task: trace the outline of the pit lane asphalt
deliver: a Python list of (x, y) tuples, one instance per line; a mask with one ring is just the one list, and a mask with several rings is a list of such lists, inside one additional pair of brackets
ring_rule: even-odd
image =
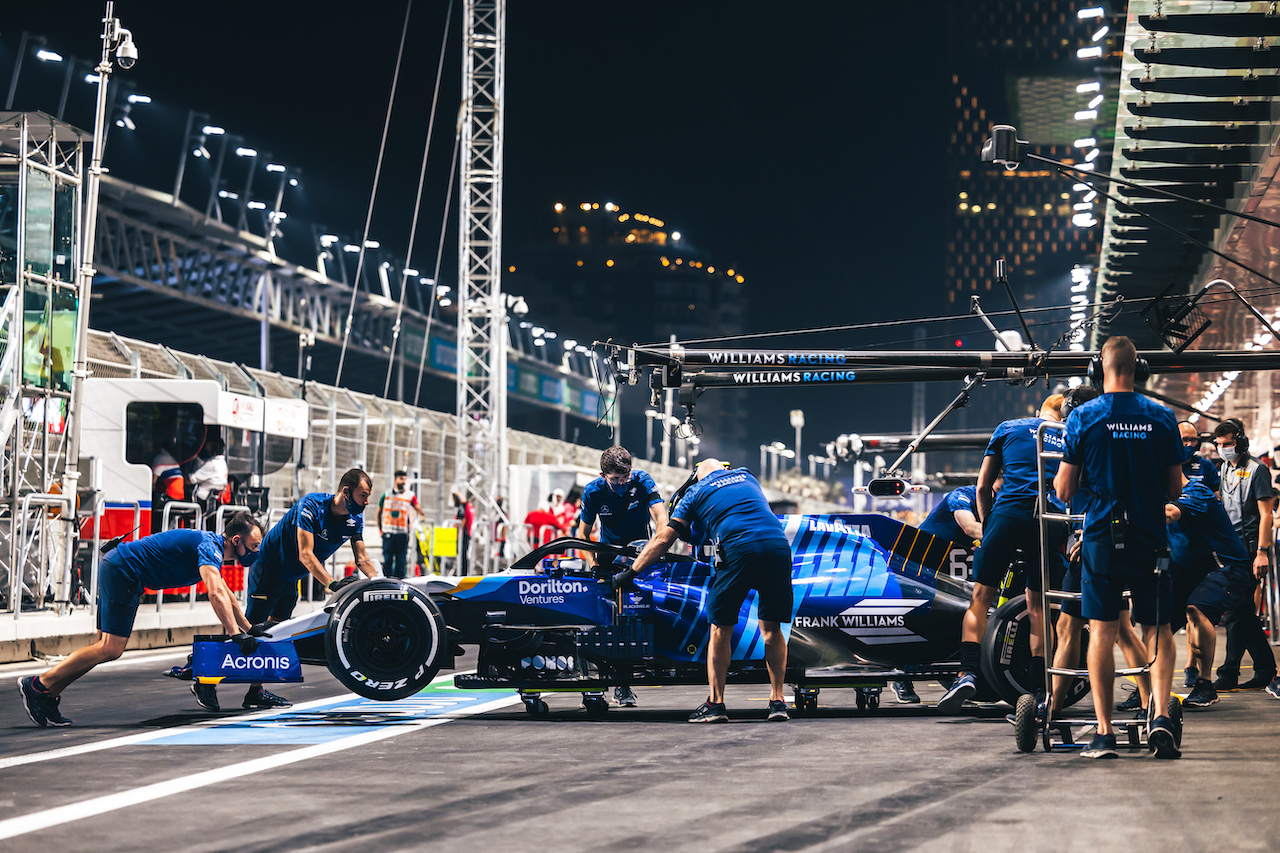
[[(887, 691), (879, 711), (856, 711), (852, 690), (824, 690), (817, 715), (777, 725), (763, 721), (767, 691), (757, 686), (730, 686), (728, 725), (692, 726), (683, 721), (705, 692), (689, 687), (640, 689), (638, 709), (611, 709), (604, 720), (587, 720), (574, 693), (549, 697), (551, 717), (533, 721), (518, 704), (482, 709), (513, 694), (451, 691), (447, 682), (409, 701), (374, 706), (348, 694), (324, 669), (305, 667), (306, 684), (278, 686), (296, 705), (284, 714), (209, 713), (197, 708), (187, 686), (158, 674), (184, 655), (135, 653), (78, 681), (65, 695), (63, 712), (77, 723), (66, 729), (37, 729), (25, 718), (15, 685), (18, 674), (42, 669), (34, 665), (0, 666), (0, 850), (379, 850), (698, 851), (851, 850), (1097, 851), (1111, 849), (1276, 850), (1280, 813), (1274, 805), (1280, 768), (1280, 702), (1260, 691), (1226, 694), (1217, 707), (1188, 713), (1181, 761), (1157, 761), (1143, 750), (1100, 763), (1071, 754), (1017, 753), (1004, 706), (966, 709), (960, 716), (940, 716), (927, 707), (896, 705)], [(238, 706), (242, 689), (230, 684), (220, 689), (223, 706)], [(929, 704), (942, 694), (936, 683), (916, 686)]]

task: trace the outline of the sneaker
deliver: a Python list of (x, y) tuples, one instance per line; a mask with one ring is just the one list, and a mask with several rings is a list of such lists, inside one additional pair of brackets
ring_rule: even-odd
[(1258, 674), (1246, 681), (1240, 684), (1237, 689), (1242, 690), (1250, 690), (1263, 689), (1270, 685), (1277, 673), (1273, 673)]
[(892, 682), (892, 687), (895, 694), (897, 702), (901, 704), (918, 704), (922, 701), (914, 689), (913, 682), (909, 680)]
[(771, 722), (778, 722), (791, 720), (787, 707), (786, 702), (782, 700), (770, 700), (768, 708), (767, 720)]
[(1150, 722), (1148, 737), (1148, 748), (1158, 759), (1176, 759), (1181, 757), (1181, 753), (1177, 746), (1173, 723), (1167, 716), (1159, 716)]
[(1189, 708), (1205, 708), (1218, 703), (1220, 698), (1210, 682), (1206, 679), (1198, 679), (1190, 694), (1182, 702), (1183, 706)]
[(637, 698), (631, 687), (625, 685), (616, 687), (614, 691), (614, 697), (617, 704), (623, 707), (635, 707), (638, 703)]
[(1218, 679), (1211, 684), (1215, 690), (1219, 692), (1224, 692), (1233, 691), (1239, 688), (1238, 676), (1232, 675), (1219, 675)]
[(1280, 677), (1272, 680), (1266, 689), (1266, 693), (1275, 698), (1280, 699)]
[(184, 665), (171, 667), (169, 670), (163, 671), (163, 675), (180, 680), (192, 681), (193, 677), (192, 656), (188, 655), (187, 661)]
[(38, 690), (34, 684), (34, 675), (19, 679), (18, 684), (23, 706), (31, 720), (40, 727), (63, 727), (72, 725), (71, 720), (62, 716), (59, 711), (60, 697), (55, 697), (44, 691)]
[(1115, 710), (1121, 712), (1135, 711), (1140, 713), (1144, 712), (1139, 691), (1135, 689), (1129, 693), (1127, 698), (1115, 705)]
[(1118, 758), (1118, 752), (1116, 746), (1116, 736), (1112, 734), (1105, 735), (1095, 734), (1090, 743), (1080, 754), (1083, 757), (1093, 759)]
[(1199, 673), (1197, 668), (1193, 666), (1188, 666), (1184, 671), (1184, 687), (1189, 688), (1194, 688), (1199, 680)]
[(257, 709), (266, 709), (287, 708), (292, 706), (292, 702), (262, 689), (248, 691), (242, 704), (243, 708), (248, 710)]
[(220, 705), (217, 696), (216, 684), (205, 684), (194, 680), (190, 685), (190, 689), (200, 707), (206, 710), (214, 712), (220, 711)]
[(727, 722), (728, 719), (724, 703), (713, 703), (709, 699), (689, 715), (688, 722), (695, 723), (718, 723)]
[(952, 685), (938, 702), (937, 709), (945, 713), (953, 713), (960, 708), (964, 701), (970, 698), (976, 693), (977, 685), (975, 676), (971, 673), (966, 673), (955, 680)]

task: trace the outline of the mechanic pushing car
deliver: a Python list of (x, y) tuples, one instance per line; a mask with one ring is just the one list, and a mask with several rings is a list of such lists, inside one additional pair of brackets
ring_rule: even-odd
[[(336, 494), (314, 493), (305, 496), (263, 537), (260, 560), (247, 572), (246, 587), (248, 599), (246, 615), (252, 623), (279, 622), (290, 617), (298, 599), (299, 581), (309, 574), (331, 593), (358, 579), (355, 574), (336, 581), (323, 564), (349, 539), (358, 569), (367, 577), (377, 577), (378, 571), (363, 542), (363, 512), (368, 503), (372, 488), (371, 477), (360, 469), (350, 469), (341, 476)], [(260, 683), (251, 683), (242, 704), (245, 709), (289, 708), (293, 703), (263, 689)], [(220, 709), (215, 685), (194, 682), (191, 688), (202, 708), (215, 711)]]
[(256, 650), (258, 636), (268, 636), (263, 625), (252, 625), (220, 575), (220, 567), (237, 561), (249, 567), (255, 563), (263, 537), (260, 524), (247, 512), (233, 514), (221, 535), (195, 529), (174, 529), (120, 544), (108, 553), (99, 566), (97, 598), (97, 625), (99, 633), (95, 643), (77, 650), (42, 674), (19, 679), (21, 699), (29, 717), (39, 726), (65, 727), (73, 723), (59, 711), (60, 695), (70, 684), (102, 663), (121, 657), (132, 630), (142, 590), (191, 586), (203, 580), (211, 605), (225, 632), (238, 642), (244, 655)]
[[(640, 470), (633, 470), (631, 454), (623, 446), (607, 448), (600, 456), (601, 476), (590, 482), (583, 491), (577, 537), (588, 540), (596, 518), (600, 523), (600, 541), (606, 544), (625, 545), (638, 540), (648, 540), (651, 534), (660, 531), (667, 523), (667, 511), (655, 482), (649, 474)], [(638, 703), (631, 686), (621, 685), (615, 688), (615, 699), (620, 706), (632, 707)], [(583, 550), (584, 564), (589, 568), (596, 567), (595, 554)]]
[[(1156, 715), (1149, 724), (1148, 745), (1158, 758), (1180, 758), (1174, 724), (1165, 713), (1172, 688), (1174, 653), (1170, 621), (1173, 606), (1170, 573), (1158, 570), (1168, 547), (1165, 519), (1165, 500), (1176, 500), (1182, 492), (1182, 465), (1186, 457), (1172, 411), (1134, 391), (1140, 364), (1135, 347), (1126, 336), (1109, 337), (1088, 371), (1095, 385), (1100, 375), (1104, 393), (1074, 410), (1067, 421), (1063, 457), (1054, 482), (1059, 499), (1070, 501), (1081, 489), (1087, 497), (1082, 544), (1082, 616), (1091, 623), (1087, 666), (1097, 723), (1096, 734), (1081, 756), (1094, 759), (1118, 757), (1111, 717), (1115, 671), (1114, 653), (1124, 588), (1129, 587), (1132, 619), (1141, 625), (1150, 661), (1151, 700)], [(1150, 369), (1141, 363), (1143, 380)]]
[[(974, 587), (971, 602), (963, 621), (960, 651), (960, 675), (937, 703), (940, 710), (950, 714), (976, 693), (981, 639), (986, 629), (988, 612), (1019, 549), (1031, 567), (1040, 566), (1040, 535), (1036, 512), (1039, 461), (1036, 446), (1036, 432), (1044, 421), (1061, 421), (1062, 394), (1046, 397), (1038, 416), (1004, 421), (996, 428), (985, 452), (977, 485), (977, 509), (984, 533), (973, 557)], [(1026, 571), (1027, 608), (1031, 631), (1031, 664), (1029, 676), (1032, 685), (1044, 682), (1043, 598), (1041, 573), (1033, 569)], [(1045, 446), (1061, 449), (1061, 432), (1051, 431), (1045, 434)], [(1003, 483), (993, 502), (994, 483), (1003, 475)], [(1045, 464), (1050, 476), (1057, 470), (1055, 461)], [(1052, 560), (1059, 553), (1050, 541)]]
[(769, 721), (785, 721), (790, 719), (783, 694), (788, 644), (780, 625), (793, 619), (792, 549), (756, 478), (746, 468), (728, 469), (717, 459), (706, 459), (696, 467), (696, 481), (672, 512), (671, 520), (650, 540), (630, 568), (613, 576), (615, 589), (630, 581), (655, 563), (671, 546), (679, 534), (687, 538), (693, 525), (700, 525), (716, 545), (717, 557), (706, 606), (710, 629), (707, 657), (709, 698), (689, 716), (689, 723), (718, 723), (727, 721), (724, 696), (731, 654), (731, 639), (749, 590), (757, 590), (757, 615), (765, 647), (765, 658), (770, 680)]

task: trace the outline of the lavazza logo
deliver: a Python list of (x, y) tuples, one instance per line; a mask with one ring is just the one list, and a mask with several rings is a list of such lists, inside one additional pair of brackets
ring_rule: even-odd
[(568, 581), (557, 579), (549, 579), (544, 581), (534, 581), (520, 580), (518, 584), (518, 595), (522, 604), (557, 604), (564, 603), (566, 595), (589, 593), (592, 589), (586, 583), (574, 580)]
[(222, 669), (249, 670), (286, 669), (292, 664), (287, 656), (269, 656), (259, 655), (234, 657), (229, 653), (226, 654), (222, 663)]

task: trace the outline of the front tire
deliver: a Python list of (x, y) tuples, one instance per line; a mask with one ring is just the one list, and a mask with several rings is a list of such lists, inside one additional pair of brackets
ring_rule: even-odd
[[(986, 632), (980, 644), (980, 657), (982, 680), (1006, 702), (1016, 706), (1019, 696), (1028, 693), (1035, 694), (1044, 691), (1044, 684), (1032, 680), (1030, 673), (1031, 666), (1030, 643), (1031, 626), (1024, 594), (1010, 600), (996, 610), (989, 620)], [(1086, 678), (1075, 678), (1068, 687), (1062, 703), (1063, 708), (1070, 707), (1090, 692)], [(1079, 648), (1081, 661), (1087, 660), (1088, 630), (1086, 625), (1082, 632)], [(1051, 631), (1060, 614), (1054, 610)]]
[(447, 638), (443, 617), (433, 601), (421, 591), (395, 579), (379, 578), (350, 585), (338, 595), (333, 605), (325, 635), (325, 649), (329, 670), (345, 687), (366, 698), (383, 701), (392, 701), (413, 695), (429, 684), (439, 671)]

